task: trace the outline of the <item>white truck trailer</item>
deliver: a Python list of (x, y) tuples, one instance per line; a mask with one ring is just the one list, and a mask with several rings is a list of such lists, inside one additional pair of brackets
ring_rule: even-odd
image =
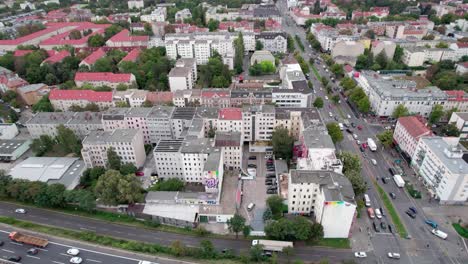
[(293, 242), (285, 241), (265, 240), (253, 240), (252, 242), (252, 246), (258, 245), (262, 245), (264, 251), (281, 252), (284, 248), (289, 247), (293, 247)]
[(400, 175), (397, 174), (393, 176), (393, 178), (395, 182), (398, 187), (403, 188), (405, 186), (405, 182)]
[(368, 138), (367, 141), (368, 146), (371, 151), (375, 151), (377, 150), (377, 146), (373, 139), (372, 138)]

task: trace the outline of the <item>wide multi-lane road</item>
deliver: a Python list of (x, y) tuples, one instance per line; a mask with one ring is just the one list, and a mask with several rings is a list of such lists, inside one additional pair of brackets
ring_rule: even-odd
[[(348, 151), (359, 155), (362, 163), (362, 174), (369, 187), (367, 193), (370, 197), (372, 203), (372, 207), (385, 209), (372, 180), (376, 179), (378, 183), (387, 193), (394, 192), (398, 198), (392, 201), (406, 228), (411, 239), (401, 238), (397, 235), (386, 230), (376, 233), (372, 227), (372, 223), (365, 214), (357, 221), (362, 221), (365, 226), (369, 227), (368, 237), (373, 254), (367, 259), (368, 263), (392, 263), (393, 261), (386, 256), (388, 252), (397, 252), (402, 254), (401, 263), (417, 264), (422, 263), (468, 263), (468, 253), (461, 248), (463, 241), (447, 224), (443, 230), (450, 235), (446, 242), (432, 235), (429, 227), (423, 221), (427, 219), (420, 203), (412, 198), (402, 189), (397, 187), (392, 179), (385, 185), (381, 180), (381, 176), (390, 176), (388, 170), (392, 165), (393, 160), (388, 151), (380, 147), (375, 153), (367, 149), (362, 153), (352, 135), (345, 132), (344, 140), (336, 145), (338, 151)], [(362, 130), (352, 129), (358, 136), (360, 141), (364, 142), (369, 138), (373, 138), (377, 142), (376, 135), (384, 130), (383, 126), (355, 115), (343, 96), (340, 94), (341, 102), (337, 106), (328, 100), (324, 100), (324, 108), (319, 109), (324, 123), (335, 122), (336, 116), (340, 123), (346, 119), (351, 123), (362, 126)], [(291, 35), (300, 37), (305, 47), (305, 51), (300, 54), (307, 62), (311, 57), (315, 60), (319, 57), (319, 53), (310, 48), (306, 38), (306, 33), (304, 29), (295, 25), (294, 21), (287, 15), (286, 1), (278, 1), (277, 5), (283, 15), (284, 22), (283, 26), (285, 31)], [(313, 84), (315, 96), (329, 97), (321, 83), (311, 71), (310, 79)], [(330, 71), (326, 71), (321, 64), (315, 66), (322, 78), (331, 79)], [(418, 214), (416, 219), (412, 219), (404, 213), (410, 206), (417, 208)], [(392, 226), (395, 233), (395, 228), (388, 214), (381, 220), (375, 220), (377, 225), (382, 221)], [(329, 82), (333, 88), (338, 88), (337, 84)], [(377, 165), (371, 164), (371, 159), (377, 160)], [(329, 116), (330, 111), (334, 117)]]

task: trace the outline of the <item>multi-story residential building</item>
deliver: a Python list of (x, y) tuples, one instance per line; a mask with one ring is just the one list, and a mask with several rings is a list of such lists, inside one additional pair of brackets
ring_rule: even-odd
[(123, 73), (101, 72), (77, 72), (74, 79), (75, 83), (77, 87), (81, 87), (86, 83), (90, 84), (94, 86), (101, 86), (105, 85), (115, 89), (119, 84), (124, 84), (128, 86), (132, 86), (136, 85), (136, 81), (135, 76), (131, 73)]
[(364, 52), (365, 48), (363, 43), (356, 41), (342, 41), (344, 40), (336, 42), (331, 51), (331, 55), (332, 57), (337, 63), (342, 64), (348, 64), (352, 66), (355, 66), (356, 62), (358, 56), (364, 54)]
[(267, 141), (271, 140), (272, 134), (274, 129), (275, 121), (275, 107), (271, 105), (254, 105), (250, 106), (244, 106), (242, 110), (242, 116), (244, 123), (244, 141)]
[(172, 115), (171, 120), (171, 129), (173, 134), (173, 138), (177, 139), (180, 138), (184, 138), (187, 131), (191, 124), (196, 112), (196, 108), (194, 107), (184, 107), (182, 108), (175, 108)]
[(421, 66), (427, 62), (438, 62), (447, 57), (446, 53), (450, 53), (454, 52), (450, 49), (442, 48), (437, 48), (415, 47), (405, 47), (403, 51), (405, 51), (403, 55), (402, 60), (407, 66), (414, 67)]
[(117, 129), (111, 132), (105, 131), (93, 131), (83, 139), (82, 144), (83, 146), (81, 152), (84, 162), (87, 167), (108, 167), (108, 150), (111, 149), (119, 156), (123, 164), (129, 163), (134, 165), (138, 168), (144, 164), (146, 157), (143, 139), (143, 135), (141, 131), (137, 129)]
[(354, 198), (354, 192), (350, 181), (344, 176), (335, 172), (315, 170), (291, 170), (288, 176), (288, 213), (292, 214), (307, 215), (313, 216), (316, 222), (322, 224), (325, 238), (349, 238), (350, 232), (356, 213), (356, 204)]
[(211, 89), (204, 89), (202, 90), (201, 99), (201, 104), (202, 106), (211, 107), (229, 107), (230, 105), (230, 90), (222, 88), (213, 88)]
[(464, 75), (464, 74), (468, 73), (468, 62), (461, 62), (463, 63), (458, 63), (456, 66), (456, 73), (460, 75)]
[(193, 89), (194, 85), (193, 78), (193, 73), (191, 68), (187, 67), (179, 67), (175, 66), (177, 67), (172, 68), (168, 75), (169, 80), (169, 84), (171, 92), (175, 92), (179, 90), (189, 90)]
[(352, 20), (354, 20), (360, 18), (368, 18), (374, 16), (380, 19), (386, 17), (390, 14), (390, 10), (389, 7), (371, 7), (370, 11), (353, 11), (352, 14)]
[(144, 8), (144, 1), (142, 0), (131, 0), (127, 2), (128, 6), (128, 9), (140, 9)]
[(167, 17), (167, 11), (166, 7), (158, 7), (149, 14), (140, 16), (140, 20), (146, 22), (150, 23), (155, 22), (165, 22)]
[(219, 113), (216, 130), (220, 132), (239, 132), (243, 135), (244, 124), (243, 120), (243, 116), (242, 109), (238, 108), (220, 108)]
[(126, 128), (129, 129), (133, 129), (138, 130), (142, 132), (144, 144), (148, 144), (152, 143), (150, 139), (150, 135), (147, 121), (148, 119), (149, 114), (152, 112), (152, 108), (149, 108), (137, 107), (135, 108), (130, 108), (128, 112), (126, 112), (125, 117), (125, 121), (127, 124)]
[(157, 106), (152, 108), (150, 113), (148, 114), (146, 122), (148, 128), (149, 134), (149, 139), (150, 143), (155, 144), (161, 139), (173, 139), (171, 127), (171, 117), (174, 111), (174, 107), (166, 106)]
[(121, 91), (114, 91), (113, 94), (113, 100), (115, 105), (119, 102), (124, 102), (131, 107), (138, 107), (142, 106), (145, 101), (147, 101), (148, 96), (149, 92), (145, 90), (133, 89), (127, 89), (129, 90)]
[(406, 117), (400, 117), (397, 122), (393, 135), (393, 140), (395, 144), (397, 144), (401, 151), (407, 154), (407, 158), (412, 158), (416, 149), (419, 139), (424, 136), (429, 136), (432, 134), (430, 129), (426, 127), (425, 121), (419, 116), (410, 116)]
[(444, 91), (447, 95), (447, 101), (444, 105), (444, 110), (446, 111), (450, 110), (455, 109), (460, 112), (468, 112), (468, 95), (465, 91), (459, 90), (452, 90), (448, 91)]
[(215, 147), (220, 148), (224, 158), (224, 165), (231, 169), (240, 169), (242, 165), (243, 149), (243, 141), (241, 132), (223, 132), (217, 131), (215, 137)]
[(185, 179), (183, 171), (183, 166), (182, 157), (180, 153), (184, 140), (180, 139), (173, 140), (169, 139), (160, 139), (157, 143), (153, 151), (153, 155), (155, 160), (155, 168), (157, 173), (160, 178), (177, 178), (181, 180)]
[(277, 107), (296, 108), (303, 108), (310, 107), (312, 99), (312, 90), (308, 86), (306, 80), (300, 81), (292, 81), (292, 89), (286, 89), (272, 88), (272, 101)]
[(372, 42), (371, 51), (374, 56), (376, 56), (380, 54), (381, 52), (385, 52), (384, 53), (388, 59), (393, 59), (396, 47), (396, 46), (395, 42), (391, 41), (384, 41), (376, 40)]
[(182, 21), (182, 23), (185, 19), (189, 19), (192, 18), (192, 15), (189, 9), (186, 8), (176, 12), (175, 15), (175, 21)]
[(468, 165), (463, 158), (463, 148), (458, 143), (458, 139), (437, 137), (422, 137), (419, 141), (412, 159), (412, 164), (422, 178), (424, 184), (432, 195), (436, 199), (442, 204), (466, 204), (468, 192)]
[(283, 53), (287, 53), (287, 36), (285, 32), (259, 32), (261, 33), (255, 35), (255, 40), (261, 42), (263, 45), (263, 49), (272, 52)]
[(129, 110), (129, 108), (111, 108), (102, 113), (102, 124), (104, 131), (113, 131), (117, 129), (127, 129), (127, 123), (125, 120), (125, 116), (126, 114)]
[(101, 48), (99, 48), (84, 59), (80, 62), (79, 66), (87, 66), (90, 70), (96, 61), (106, 56), (106, 52)]
[(236, 21), (222, 21), (220, 22), (218, 27), (218, 31), (223, 32), (229, 32), (233, 31), (238, 32), (254, 32), (254, 22), (243, 20), (238, 22)]
[(131, 35), (130, 31), (126, 29), (123, 29), (122, 31), (113, 36), (108, 40), (106, 41), (106, 45), (110, 47), (147, 47), (148, 45), (149, 40), (149, 36), (143, 36)]
[(57, 126), (62, 125), (72, 130), (78, 137), (83, 138), (91, 132), (94, 131), (103, 130), (103, 125), (101, 122), (101, 113), (89, 112), (38, 112), (29, 120), (25, 124), (31, 137), (34, 138), (38, 138), (42, 135), (47, 135), (53, 138), (57, 137)]
[(468, 136), (468, 112), (453, 112), (449, 120), (449, 124), (454, 124), (460, 132), (460, 139), (465, 140), (467, 140)]
[(18, 135), (19, 133), (19, 131), (15, 123), (1, 123), (0, 126), (0, 140), (7, 140), (12, 139)]
[(364, 91), (369, 98), (373, 111), (379, 116), (391, 116), (398, 105), (403, 105), (408, 109), (410, 113), (413, 113), (428, 117), (434, 105), (439, 104), (443, 105), (447, 100), (447, 95), (438, 88), (433, 86), (420, 89), (416, 89), (416, 83), (412, 81), (390, 78), (392, 77), (384, 77), (373, 71), (364, 71), (354, 77), (354, 78)]
[(197, 89), (193, 90), (180, 90), (173, 93), (173, 104), (177, 107), (182, 107), (200, 105), (201, 99), (201, 90)]
[(102, 110), (113, 106), (113, 101), (112, 92), (101, 92), (90, 90), (68, 90), (52, 89), (49, 94), (49, 99), (54, 109), (62, 111), (67, 111), (73, 106), (85, 107), (90, 104), (95, 104)]
[(234, 89), (236, 90), (231, 90), (230, 95), (230, 107), (241, 107), (244, 105), (259, 105), (268, 104), (272, 102), (272, 91), (269, 89), (257, 89), (253, 90), (249, 89)]
[(203, 121), (204, 129), (205, 133), (205, 137), (210, 137), (210, 135), (209, 134), (216, 130), (218, 121), (219, 111), (220, 109), (217, 107), (197, 107), (195, 115), (195, 118), (202, 119)]
[(338, 30), (332, 27), (325, 25), (321, 23), (314, 23), (311, 27), (311, 32), (316, 38), (320, 42), (322, 50), (327, 51), (331, 51), (337, 42), (342, 41), (358, 41), (361, 37), (357, 34), (349, 35), (345, 34), (341, 34)]

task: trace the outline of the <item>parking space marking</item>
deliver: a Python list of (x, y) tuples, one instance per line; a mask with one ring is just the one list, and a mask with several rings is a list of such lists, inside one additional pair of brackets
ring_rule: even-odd
[(101, 263), (102, 261), (91, 259), (85, 259), (88, 261), (92, 262)]
[(66, 263), (56, 261), (52, 261), (53, 263), (60, 264), (64, 264)]
[(2, 251), (3, 251), (11, 253), (15, 253), (15, 252), (10, 250), (2, 249)]
[(38, 259), (41, 259), (39, 257), (28, 255), (26, 255), (26, 257)]

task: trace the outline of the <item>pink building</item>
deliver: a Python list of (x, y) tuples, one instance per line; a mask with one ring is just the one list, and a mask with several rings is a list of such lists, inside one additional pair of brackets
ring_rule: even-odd
[(148, 46), (149, 36), (133, 36), (131, 35), (129, 30), (125, 29), (123, 30), (112, 37), (106, 42), (106, 45), (112, 47), (144, 47)]
[(394, 132), (393, 137), (394, 143), (396, 143), (402, 151), (406, 153), (409, 157), (413, 157), (420, 137), (427, 136), (431, 136), (432, 134), (430, 129), (426, 127), (424, 119), (420, 116), (409, 116), (407, 117), (400, 117), (397, 122)]
[(135, 48), (126, 55), (121, 61), (122, 62), (126, 61), (129, 62), (136, 62), (141, 52), (142, 51), (138, 48)]
[(229, 107), (230, 103), (230, 90), (226, 89), (204, 89), (202, 90), (201, 99), (201, 105), (211, 107)]
[(91, 103), (95, 103), (102, 110), (113, 106), (113, 101), (112, 92), (101, 92), (89, 90), (65, 90), (53, 89), (49, 95), (49, 99), (51, 103), (55, 110), (68, 111), (71, 106), (74, 105), (84, 107)]
[(388, 16), (390, 12), (389, 7), (373, 7), (369, 10), (371, 11), (353, 11), (352, 14), (352, 20), (360, 18), (366, 18), (374, 16), (378, 18), (388, 17), (386, 16)]
[(121, 73), (115, 74), (111, 72), (77, 72), (74, 79), (77, 87), (82, 87), (86, 82), (94, 86), (101, 86), (105, 85), (115, 89), (119, 84), (124, 84), (128, 86), (136, 85), (136, 80), (134, 75), (130, 73)]
[(102, 58), (106, 56), (106, 52), (101, 48), (99, 48), (84, 59), (80, 62), (79, 66), (86, 66), (89, 68), (91, 68), (97, 60)]
[(71, 56), (70, 52), (66, 50), (61, 50), (63, 51), (58, 52), (44, 60), (41, 64), (41, 65), (45, 63), (53, 64), (61, 62), (61, 61), (67, 57)]

